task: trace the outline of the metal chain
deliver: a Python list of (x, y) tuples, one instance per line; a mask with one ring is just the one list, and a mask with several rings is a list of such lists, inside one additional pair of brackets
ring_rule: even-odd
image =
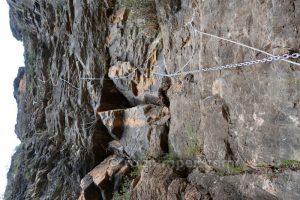
[[(194, 73), (206, 72), (222, 70), (226, 69), (230, 69), (234, 68), (243, 67), (249, 66), (257, 64), (267, 63), (275, 61), (285, 61), (291, 58), (294, 59), (298, 58), (300, 57), (300, 53), (294, 53), (292, 54), (287, 54), (275, 56), (271, 56), (267, 58), (256, 60), (249, 61), (235, 64), (228, 64), (219, 66), (211, 67), (207, 67), (196, 70), (187, 71), (183, 72), (179, 72), (172, 74), (154, 73), (154, 75), (167, 77), (171, 77), (189, 74)], [(110, 79), (125, 79), (130, 77), (134, 73), (136, 69), (133, 72), (126, 76), (118, 77), (110, 77)], [(97, 78), (81, 78), (81, 80), (101, 80), (103, 79)]]
[(292, 59), (299, 58), (300, 56), (300, 54), (298, 53), (295, 53), (291, 54), (285, 54), (281, 56), (270, 56), (270, 57), (258, 60), (249, 61), (241, 63), (235, 64), (230, 64), (219, 66), (214, 67), (210, 68), (202, 68), (201, 70), (205, 72), (208, 71), (213, 71), (225, 69), (235, 68), (240, 67), (244, 67), (252, 65), (264, 63), (276, 61), (282, 60), (286, 60), (290, 58), (294, 58)]
[(256, 60), (249, 61), (235, 64), (229, 64), (218, 66), (213, 67), (209, 68), (209, 67), (202, 68), (198, 70), (195, 70), (170, 74), (154, 73), (155, 75), (171, 77), (193, 73), (206, 72), (222, 70), (226, 69), (230, 69), (240, 67), (244, 67), (253, 65), (258, 64), (272, 62), (274, 61), (287, 60), (290, 58), (291, 58), (295, 59), (300, 57), (300, 54), (298, 53), (295, 53), (291, 54), (287, 54), (275, 56), (271, 56), (267, 58)]

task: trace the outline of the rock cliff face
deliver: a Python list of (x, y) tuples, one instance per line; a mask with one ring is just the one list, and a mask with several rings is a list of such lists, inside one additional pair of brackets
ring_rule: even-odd
[(20, 69), (14, 84), (14, 94), (18, 104), (16, 131), (21, 143), (12, 159), (5, 196), (6, 200), (27, 199), (79, 199), (83, 200), (112, 199), (174, 200), (227, 199), (300, 199), (300, 66), (282, 61), (258, 64), (247, 67), (198, 73), (185, 73), (169, 76), (161, 75), (201, 69), (201, 68), (265, 58), (263, 53), (205, 35), (202, 31), (246, 44), (273, 54), (291, 54), (300, 51), (300, 1), (290, 0), (242, 0), (238, 1), (198, 0), (106, 0), (99, 1), (81, 0), (52, 1), (37, 0), (7, 0), (10, 7), (11, 30), (16, 39), (23, 41), (25, 49), (25, 67)]

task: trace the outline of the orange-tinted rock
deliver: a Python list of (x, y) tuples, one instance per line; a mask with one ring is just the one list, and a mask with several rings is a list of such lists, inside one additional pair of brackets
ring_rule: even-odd
[(167, 142), (167, 135), (168, 127), (169, 113), (167, 108), (153, 105), (146, 105), (144, 106), (140, 106), (127, 109), (115, 110), (103, 112), (98, 113), (100, 116), (104, 125), (107, 127), (108, 131), (112, 137), (119, 141), (120, 144), (124, 146), (124, 151), (132, 158), (137, 160), (146, 158), (148, 156), (158, 157), (167, 151), (168, 146), (166, 146)]

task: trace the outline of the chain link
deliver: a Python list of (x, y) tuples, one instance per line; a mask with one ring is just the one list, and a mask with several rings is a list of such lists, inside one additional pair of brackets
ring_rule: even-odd
[[(235, 68), (240, 67), (244, 67), (253, 65), (258, 64), (265, 63), (282, 60), (286, 60), (290, 58), (291, 58), (295, 59), (300, 57), (300, 54), (298, 53), (295, 53), (291, 54), (286, 54), (279, 56), (271, 56), (267, 58), (256, 60), (250, 61), (234, 64), (230, 64), (219, 66), (208, 68), (203, 68), (198, 70), (201, 71), (206, 72), (211, 71), (215, 71), (219, 70)], [(185, 72), (184, 72), (182, 73), (187, 73)], [(175, 73), (174, 75), (176, 75)]]
[(234, 64), (229, 64), (218, 66), (213, 67), (209, 67), (201, 68), (198, 70), (187, 71), (170, 74), (154, 73), (155, 75), (160, 76), (172, 77), (181, 75), (192, 74), (190, 73), (208, 72), (222, 70), (227, 69), (231, 69), (241, 67), (245, 67), (257, 64), (269, 63), (270, 62), (283, 60), (284, 61), (290, 59), (290, 58), (295, 59), (300, 57), (300, 54), (298, 53), (294, 53), (292, 54), (286, 54), (282, 55), (272, 56), (265, 58), (257, 60), (248, 61), (240, 63)]
[[(295, 53), (291, 54), (286, 54), (282, 55), (272, 56), (265, 58), (257, 60), (248, 61), (240, 63), (232, 64), (221, 65), (221, 66), (210, 67), (201, 68), (197, 70), (195, 70), (180, 72), (172, 74), (156, 73), (154, 73), (154, 75), (168, 77), (172, 77), (176, 76), (189, 74), (203, 72), (208, 72), (222, 70), (227, 69), (231, 69), (241, 67), (245, 67), (258, 64), (268, 63), (270, 62), (283, 60), (284, 61), (290, 59), (290, 58), (295, 59), (299, 58), (300, 57), (300, 53)], [(126, 79), (132, 76), (136, 69), (133, 72), (126, 76), (120, 77), (110, 77), (110, 79)], [(100, 80), (100, 78), (81, 78), (81, 80)]]

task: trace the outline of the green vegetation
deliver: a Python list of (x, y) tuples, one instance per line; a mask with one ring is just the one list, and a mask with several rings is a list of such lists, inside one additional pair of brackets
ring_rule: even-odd
[[(256, 165), (255, 167), (262, 168), (267, 168), (272, 169), (272, 172), (271, 173), (267, 173), (267, 177), (270, 179), (272, 179), (278, 175), (278, 174), (283, 172), (286, 169), (299, 170), (300, 168), (300, 161), (296, 160), (284, 160), (279, 164), (274, 166), (263, 164)], [(236, 166), (232, 164), (228, 163), (226, 164), (225, 164), (223, 169), (218, 170), (216, 173), (221, 176), (227, 175), (231, 175), (240, 174), (247, 172), (255, 172), (255, 169), (249, 167), (244, 165), (240, 165)], [(286, 183), (289, 179), (290, 178), (286, 175), (285, 176), (284, 174), (283, 179)]]
[(199, 143), (195, 143), (186, 148), (185, 153), (185, 155), (189, 157), (193, 157), (197, 155), (198, 153), (202, 152), (203, 148), (202, 145), (199, 144)]
[(114, 192), (113, 199), (114, 200), (129, 200), (130, 198), (130, 189), (131, 181), (126, 177), (125, 177), (122, 184), (119, 192), (115, 193)]
[(174, 164), (174, 162), (178, 159), (175, 153), (173, 152), (171, 152), (165, 155), (161, 158), (161, 162), (165, 164)]
[(300, 168), (300, 161), (294, 160), (285, 160), (281, 162), (280, 167), (287, 168)]
[(146, 160), (150, 160), (153, 156), (150, 150), (146, 150), (144, 154), (144, 159)]
[(35, 71), (37, 55), (37, 48), (35, 42), (31, 39), (27, 38), (26, 41), (24, 38), (24, 48), (25, 50), (24, 55), (25, 61), (26, 79), (26, 90), (33, 94), (36, 84), (33, 80), (35, 76)]
[(134, 168), (133, 169), (130, 173), (130, 177), (135, 178), (139, 176), (140, 176), (141, 173), (143, 169), (143, 165), (139, 165)]
[(173, 147), (169, 144), (168, 149), (169, 149), (169, 153), (166, 154), (158, 159), (159, 162), (166, 164), (174, 164), (175, 161), (179, 159), (178, 158), (175, 152)]
[(113, 198), (113, 200), (129, 200), (130, 198), (130, 188), (132, 180), (139, 176), (140, 176), (141, 173), (143, 169), (143, 165), (139, 165), (135, 167), (131, 171), (128, 176), (124, 177), (120, 188), (119, 192), (114, 193)]
[(185, 132), (187, 136), (191, 139), (193, 139), (195, 135), (195, 132), (193, 127), (189, 126), (188, 125)]
[(285, 175), (283, 176), (283, 180), (286, 184), (289, 180), (289, 176), (288, 175)]
[(235, 166), (231, 164), (226, 164), (225, 167), (228, 173), (231, 174), (240, 174), (245, 172), (249, 170), (249, 168), (248, 167), (243, 165), (237, 166)]
[(187, 126), (185, 133), (190, 141), (191, 141), (191, 143), (185, 150), (184, 154), (188, 157), (193, 157), (197, 155), (197, 154), (202, 152), (203, 150), (203, 146), (202, 142), (197, 139), (197, 136), (196, 132), (193, 127), (189, 126)]
[(37, 56), (37, 48), (35, 42), (30, 38), (28, 38), (23, 40), (24, 42), (24, 46), (25, 51), (24, 53), (25, 63), (27, 70), (29, 67), (33, 67), (35, 61)]
[(24, 176), (26, 179), (26, 180), (30, 181), (32, 178), (32, 174), (33, 174), (32, 170), (26, 170), (24, 174)]
[(15, 155), (17, 157), (13, 158), (14, 163), (13, 161), (12, 170), (12, 174), (16, 175), (20, 168), (21, 164), (21, 160), (22, 156), (21, 158), (21, 153), (19, 153)]

